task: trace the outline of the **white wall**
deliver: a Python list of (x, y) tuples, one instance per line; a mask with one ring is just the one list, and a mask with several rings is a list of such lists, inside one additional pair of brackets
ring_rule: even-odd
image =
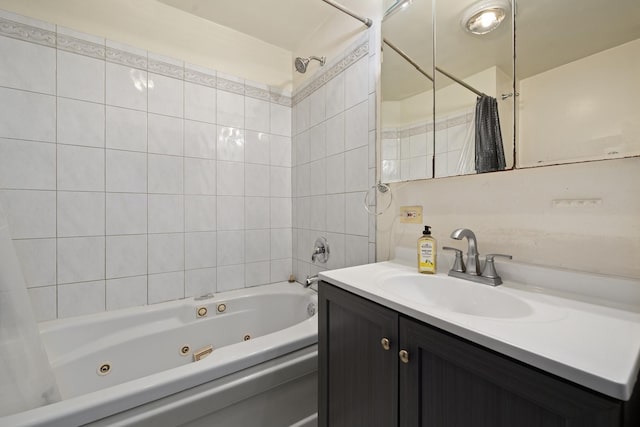
[(131, 45), (261, 83), (290, 92), (292, 87), (291, 52), (254, 38), (247, 35), (153, 0), (0, 0), (0, 8), (20, 14)]
[(613, 158), (640, 154), (640, 47), (640, 39), (638, 39), (525, 79), (520, 82), (519, 117), (518, 165), (524, 167), (602, 158)]
[[(466, 250), (463, 243), (449, 238), (450, 232), (459, 227), (470, 228), (476, 233), (481, 254), (504, 253), (513, 255), (515, 260), (528, 263), (561, 267), (575, 270), (640, 278), (640, 265), (637, 260), (640, 249), (640, 195), (637, 184), (640, 180), (640, 158), (629, 158), (516, 170), (486, 174), (393, 184), (394, 204), (379, 220), (377, 241), (378, 261), (393, 257), (393, 246), (400, 245), (413, 248), (421, 230), (421, 226), (400, 224), (398, 220), (399, 205), (423, 205), (424, 224), (430, 224), (439, 247), (450, 245)], [(580, 204), (584, 199), (595, 199), (594, 203)]]
[(0, 11), (5, 25), (0, 26), (0, 56), (4, 61), (0, 71), (0, 201), (8, 215), (12, 235), (39, 321), (96, 312), (287, 280), (292, 270), (291, 163), (291, 98), (270, 91), (268, 87), (172, 58)]

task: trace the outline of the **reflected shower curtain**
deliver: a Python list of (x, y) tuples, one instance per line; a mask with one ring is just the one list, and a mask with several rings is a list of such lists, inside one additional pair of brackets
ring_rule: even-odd
[(501, 133), (497, 102), (495, 98), (485, 95), (477, 97), (475, 119), (476, 126), (475, 139), (475, 167), (477, 172), (480, 173), (502, 170), (506, 167), (502, 137)]
[(8, 222), (0, 203), (0, 416), (16, 413), (58, 401), (60, 397), (53, 372), (51, 369), (33, 312), (20, 265), (10, 236)]

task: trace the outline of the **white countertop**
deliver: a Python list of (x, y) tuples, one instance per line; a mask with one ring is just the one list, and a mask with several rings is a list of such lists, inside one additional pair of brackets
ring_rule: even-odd
[[(577, 273), (527, 266), (519, 267), (514, 263), (498, 265), (498, 270), (502, 275), (504, 282), (501, 286), (494, 287), (447, 277), (445, 273), (438, 273), (436, 277), (462, 281), (472, 287), (481, 286), (506, 298), (514, 297), (526, 303), (530, 310), (527, 315), (515, 318), (501, 318), (464, 314), (431, 304), (425, 304), (397, 290), (390, 291), (388, 287), (380, 286), (380, 278), (417, 274), (415, 266), (402, 262), (382, 262), (319, 273), (320, 279), (414, 318), (568, 380), (621, 400), (628, 400), (633, 390), (640, 365), (640, 282), (633, 280)], [(531, 278), (544, 282), (544, 286), (531, 286)], [(603, 299), (603, 290), (613, 298)], [(567, 293), (577, 289), (584, 292), (577, 294)]]

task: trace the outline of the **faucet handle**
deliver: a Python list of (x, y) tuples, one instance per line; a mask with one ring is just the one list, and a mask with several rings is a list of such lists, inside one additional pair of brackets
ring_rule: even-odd
[(485, 264), (482, 273), (482, 277), (493, 278), (499, 278), (495, 268), (494, 259), (496, 257), (500, 257), (510, 259), (514, 258), (510, 255), (500, 254), (487, 254), (485, 260)]
[(441, 249), (446, 250), (456, 251), (455, 252), (455, 259), (454, 264), (451, 270), (459, 272), (465, 272), (466, 269), (464, 263), (462, 256), (462, 251), (456, 248), (445, 246)]

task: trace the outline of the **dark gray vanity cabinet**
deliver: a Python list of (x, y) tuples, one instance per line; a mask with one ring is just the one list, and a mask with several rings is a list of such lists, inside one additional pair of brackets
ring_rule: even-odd
[(321, 281), (319, 289), (319, 426), (324, 427), (394, 426), (417, 427), (638, 427), (637, 409), (638, 393), (628, 402), (623, 402), (586, 389), (421, 322), (404, 316), (394, 311)]

